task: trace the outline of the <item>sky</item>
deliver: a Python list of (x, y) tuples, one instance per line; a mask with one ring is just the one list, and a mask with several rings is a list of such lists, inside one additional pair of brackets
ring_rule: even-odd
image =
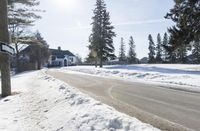
[[(79, 54), (83, 59), (87, 56), (89, 52), (87, 47), (89, 44), (88, 39), (91, 32), (91, 25), (92, 21), (93, 11), (96, 0), (41, 0), (38, 8), (46, 11), (39, 14), (43, 17), (35, 23), (34, 30), (39, 30), (46, 41), (47, 41), (51, 48), (58, 48), (59, 45), (63, 50), (69, 50), (75, 54)], [(114, 30), (117, 35), (114, 39), (115, 53), (118, 57), (119, 52), (120, 40), (123, 36), (126, 45), (126, 49), (128, 52), (128, 44), (130, 36), (133, 36), (135, 42), (136, 48), (137, 57), (140, 58), (148, 56), (148, 35), (152, 33), (155, 43), (157, 34), (159, 33), (163, 36), (164, 32), (166, 32), (168, 27), (171, 27), (174, 23), (170, 20), (163, 19), (166, 14), (174, 5), (173, 0), (105, 0), (106, 5), (111, 17), (111, 21), (115, 28)]]

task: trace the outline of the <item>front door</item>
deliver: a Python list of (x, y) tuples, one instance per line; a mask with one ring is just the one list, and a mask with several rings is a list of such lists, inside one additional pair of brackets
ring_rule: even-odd
[(66, 59), (64, 61), (64, 66), (68, 66), (68, 63)]

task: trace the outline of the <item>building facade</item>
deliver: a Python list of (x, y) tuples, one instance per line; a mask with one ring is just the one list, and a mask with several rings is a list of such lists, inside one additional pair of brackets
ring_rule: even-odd
[(51, 54), (48, 62), (48, 66), (51, 67), (61, 67), (68, 66), (72, 66), (77, 64), (76, 56), (74, 54), (67, 50), (61, 50), (61, 47), (58, 47), (58, 49), (50, 49), (50, 54)]

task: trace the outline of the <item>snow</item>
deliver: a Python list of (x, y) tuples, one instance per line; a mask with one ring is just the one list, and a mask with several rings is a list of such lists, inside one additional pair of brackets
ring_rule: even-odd
[(121, 79), (135, 81), (150, 84), (148, 83), (155, 84), (164, 85), (164, 87), (195, 92), (200, 92), (200, 65), (193, 65), (173, 64), (143, 64), (139, 65), (121, 65), (105, 66), (105, 67), (101, 69), (90, 66), (83, 66), (69, 67), (60, 69), (60, 71), (64, 72), (68, 72), (73, 71), (95, 75), (112, 78), (119, 78)]
[(52, 77), (45, 74), (44, 71), (28, 72), (18, 75), (12, 77), (13, 95), (5, 98), (0, 98), (0, 131), (38, 131), (42, 130), (51, 131), (112, 131), (153, 131), (157, 131), (160, 129), (157, 129), (148, 124), (143, 123), (135, 118), (126, 115), (117, 111), (113, 108), (91, 98), (87, 95), (82, 93), (76, 89), (67, 85), (67, 84), (55, 79)]

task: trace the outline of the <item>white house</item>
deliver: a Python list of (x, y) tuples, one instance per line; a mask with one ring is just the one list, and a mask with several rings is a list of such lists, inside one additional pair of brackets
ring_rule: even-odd
[(48, 66), (51, 67), (60, 67), (69, 66), (76, 65), (77, 63), (76, 56), (74, 54), (67, 50), (61, 50), (61, 47), (58, 47), (58, 49), (50, 49), (51, 54), (48, 62)]

